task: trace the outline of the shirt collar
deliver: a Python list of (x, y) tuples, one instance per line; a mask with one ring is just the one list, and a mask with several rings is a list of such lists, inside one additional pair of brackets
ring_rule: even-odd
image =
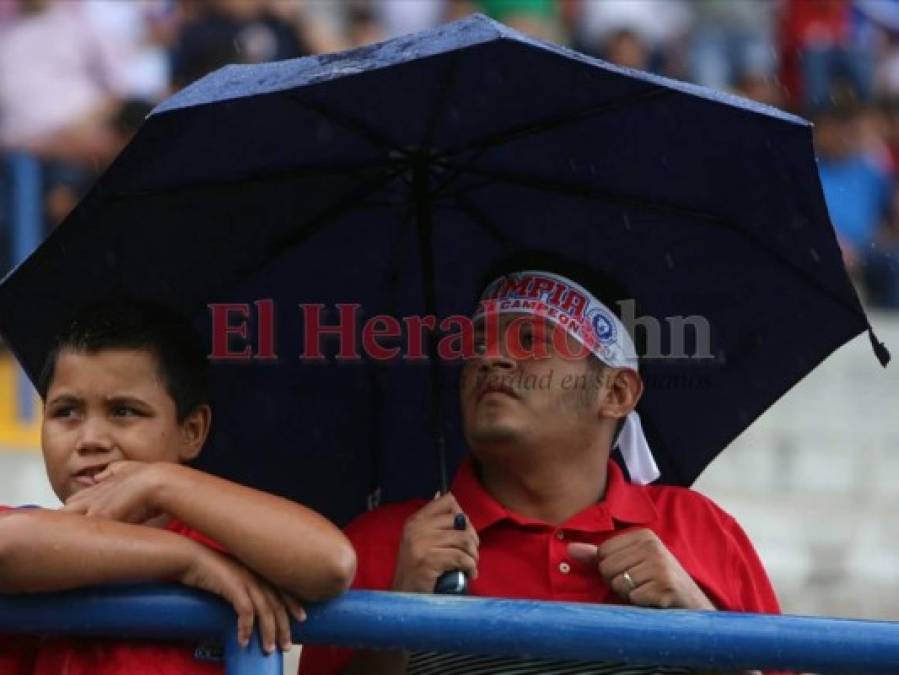
[[(648, 524), (658, 517), (655, 508), (644, 487), (626, 482), (620, 467), (611, 459), (608, 464), (606, 489), (604, 498), (575, 515), (563, 524), (564, 528), (595, 532), (615, 529), (612, 520), (631, 525)], [(503, 520), (510, 520), (521, 525), (546, 525), (510, 511), (492, 497), (484, 488), (477, 476), (472, 458), (467, 457), (459, 469), (452, 484), (452, 492), (476, 531), (480, 532)]]
[(618, 521), (629, 524), (648, 524), (657, 518), (657, 513), (654, 505), (647, 492), (646, 487), (631, 483), (625, 479), (621, 468), (615, 461), (609, 460), (608, 464), (606, 493), (602, 503), (606, 504), (613, 518)]

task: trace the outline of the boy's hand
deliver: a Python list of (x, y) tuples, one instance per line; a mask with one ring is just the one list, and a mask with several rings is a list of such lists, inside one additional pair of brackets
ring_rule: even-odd
[(103, 471), (95, 476), (95, 484), (76, 493), (67, 500), (63, 510), (89, 516), (101, 517), (121, 522), (144, 523), (159, 514), (153, 503), (154, 494), (160, 481), (164, 480), (165, 464), (134, 461), (118, 461), (109, 464)]
[(274, 588), (238, 563), (210, 549), (203, 548), (194, 558), (179, 580), (183, 584), (213, 593), (222, 597), (232, 605), (238, 617), (238, 638), (241, 645), (246, 646), (252, 634), (254, 622), (258, 617), (260, 637), (263, 648), (267, 653), (273, 652), (277, 643), (284, 652), (291, 648), (290, 615), (299, 621), (305, 621), (306, 614), (299, 602), (287, 594)]

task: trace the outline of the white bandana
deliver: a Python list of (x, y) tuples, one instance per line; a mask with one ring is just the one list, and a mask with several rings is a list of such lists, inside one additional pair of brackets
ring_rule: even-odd
[[(501, 277), (486, 286), (473, 320), (481, 319), (489, 314), (530, 314), (542, 317), (557, 325), (606, 365), (617, 368), (626, 368), (639, 372), (637, 354), (632, 340), (626, 328), (614, 313), (582, 286), (560, 275), (544, 271), (526, 270)], [(637, 411), (633, 410), (626, 418), (616, 442), (626, 465), (632, 482), (645, 485), (657, 479), (660, 473), (648, 444)]]

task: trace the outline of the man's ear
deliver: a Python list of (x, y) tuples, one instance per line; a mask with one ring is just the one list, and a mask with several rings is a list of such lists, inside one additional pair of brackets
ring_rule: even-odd
[(181, 462), (191, 461), (197, 457), (204, 446), (210, 430), (212, 414), (210, 406), (205, 404), (199, 406), (185, 418), (181, 425), (182, 442), (179, 457)]
[(634, 370), (627, 368), (620, 368), (614, 369), (608, 368), (605, 375), (609, 380), (607, 393), (600, 406), (599, 412), (600, 416), (615, 419), (623, 419), (636, 407), (642, 395), (644, 386), (640, 375)]

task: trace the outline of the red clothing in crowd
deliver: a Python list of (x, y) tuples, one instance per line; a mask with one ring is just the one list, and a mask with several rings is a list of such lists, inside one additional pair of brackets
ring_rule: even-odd
[[(750, 542), (736, 521), (705, 497), (688, 489), (668, 486), (636, 486), (626, 481), (618, 465), (610, 461), (605, 499), (581, 511), (559, 527), (528, 519), (506, 510), (483, 489), (470, 460), (462, 465), (451, 490), (480, 536), (478, 579), (470, 581), (471, 595), (560, 601), (625, 604), (603, 581), (595, 565), (580, 564), (567, 556), (567, 543), (584, 542), (598, 545), (631, 529), (648, 528), (654, 531), (713, 603), (721, 610), (768, 613), (780, 613), (777, 600), (763, 567)], [(358, 517), (345, 531), (356, 549), (359, 563), (355, 589), (390, 590), (404, 521), (425, 504), (424, 500), (388, 505)], [(339, 673), (353, 656), (353, 650), (311, 646), (303, 649), (300, 672), (309, 675), (327, 675)]]
[[(91, 638), (63, 638), (0, 634), (0, 675), (139, 675), (221, 675), (224, 671), (220, 649), (213, 646), (186, 643), (182, 645), (167, 642), (104, 640)], [(218, 550), (220, 546), (200, 533), (177, 521), (171, 521), (166, 529)], [(0, 512), (10, 508), (0, 506)]]
[(851, 5), (849, 0), (786, 0), (782, 8), (780, 22), (780, 83), (788, 91), (793, 107), (801, 105), (803, 92), (799, 66), (800, 53), (805, 50), (847, 46), (850, 39), (851, 17)]

